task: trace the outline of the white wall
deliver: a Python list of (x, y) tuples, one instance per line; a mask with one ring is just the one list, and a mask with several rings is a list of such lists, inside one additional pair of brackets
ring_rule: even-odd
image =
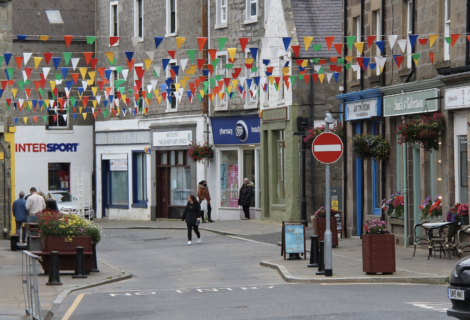
[[(54, 152), (34, 152), (30, 146), (30, 152), (15, 152), (16, 194), (23, 190), (28, 195), (31, 187), (35, 187), (39, 190), (44, 192), (48, 190), (48, 163), (71, 163), (70, 175), (73, 169), (83, 167), (85, 172), (93, 173), (93, 126), (78, 126), (74, 125), (73, 130), (47, 130), (42, 126), (17, 126), (15, 136), (15, 145), (29, 143), (29, 144), (42, 143), (47, 144), (78, 143), (77, 152), (62, 152), (58, 150)], [(70, 186), (73, 191), (73, 185)]]

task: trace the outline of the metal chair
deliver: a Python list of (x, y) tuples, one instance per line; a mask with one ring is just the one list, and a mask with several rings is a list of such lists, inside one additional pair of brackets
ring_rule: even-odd
[[(422, 226), (424, 223), (428, 223), (430, 221), (423, 221), (423, 222), (414, 226), (414, 238), (413, 236), (414, 247), (413, 258), (415, 255), (417, 245), (425, 244), (429, 244), (429, 241), (427, 229)], [(421, 228), (421, 234), (423, 235), (419, 236), (417, 234), (417, 228)]]
[[(441, 258), (443, 252), (445, 256), (446, 255), (444, 245), (447, 249), (448, 248), (454, 243), (454, 239), (458, 229), (458, 222), (456, 222), (447, 225), (448, 229), (446, 234), (446, 232), (444, 232), (445, 236), (442, 236), (443, 228), (438, 228), (439, 236), (431, 239), (430, 244), (434, 253), (434, 258), (436, 258), (436, 247), (440, 248), (439, 249), (440, 257)], [(449, 253), (449, 260), (450, 258), (450, 251)]]
[(451, 253), (450, 255), (451, 249), (455, 256), (459, 257), (458, 256), (458, 251), (456, 245), (455, 239), (459, 228), (459, 224), (457, 222), (448, 226), (448, 230), (446, 235), (446, 239), (444, 243), (443, 244), (447, 249), (449, 257), (449, 261), (451, 258)]
[(465, 248), (470, 248), (470, 242), (461, 242), (461, 233), (463, 232), (467, 234), (470, 238), (470, 226), (469, 226), (464, 229), (458, 231), (457, 236), (457, 243), (458, 241), (457, 247), (458, 255), (459, 259), (462, 258), (463, 253)]

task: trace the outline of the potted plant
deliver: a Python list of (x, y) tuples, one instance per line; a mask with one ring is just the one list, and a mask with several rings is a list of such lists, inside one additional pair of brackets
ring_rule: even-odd
[(457, 214), (459, 219), (461, 223), (461, 225), (469, 225), (469, 204), (467, 203), (465, 204), (461, 204), (458, 208)]
[(459, 222), (458, 211), (458, 210), (461, 205), (461, 203), (457, 203), (453, 205), (451, 209), (447, 212), (446, 219), (447, 222)]
[(419, 207), (421, 211), (421, 215), (420, 216), (421, 220), (424, 220), (440, 218), (442, 215), (442, 204), (441, 197), (437, 195), (434, 199), (430, 196), (429, 196), (424, 200), (422, 205), (420, 206)]
[[(306, 144), (312, 144), (315, 139), (317, 136), (325, 131), (325, 127), (324, 125), (322, 126), (308, 129), (307, 132), (307, 136), (303, 139)], [(334, 124), (332, 128), (330, 128), (330, 132), (336, 134), (341, 140), (343, 136), (343, 129), (342, 124), (340, 121), (338, 125)]]
[(188, 157), (192, 159), (195, 162), (202, 162), (206, 160), (210, 162), (213, 158), (214, 155), (213, 146), (206, 142), (205, 143), (201, 145), (194, 141), (191, 141), (189, 150), (188, 155)]
[(357, 134), (353, 137), (352, 142), (353, 151), (355, 155), (359, 158), (363, 159), (367, 159), (374, 158), (376, 161), (387, 160), (390, 158), (390, 146), (387, 140), (381, 135), (373, 135), (369, 133), (365, 133), (361, 134)]
[(364, 233), (362, 236), (363, 270), (367, 274), (375, 274), (379, 273), (386, 274), (391, 274), (396, 272), (395, 249), (395, 236), (388, 231), (386, 221), (374, 220), (364, 225)]
[(400, 194), (402, 193), (398, 191), (396, 194), (392, 194), (388, 200), (383, 199), (382, 202), (382, 210), (389, 216), (396, 218), (400, 218), (403, 216), (404, 210), (404, 197)]
[[(326, 230), (326, 208), (323, 206), (314, 213), (314, 217), (313, 221), (315, 234), (318, 235), (318, 241), (324, 241), (324, 234)], [(337, 225), (337, 221), (335, 216), (337, 211), (330, 209), (330, 226), (332, 234), (332, 246), (337, 247), (339, 242), (338, 240)]]
[(396, 132), (400, 136), (399, 140), (399, 144), (404, 143), (418, 143), (427, 151), (439, 150), (439, 139), (442, 134), (442, 132), (445, 128), (444, 113), (436, 113), (431, 116), (424, 116), (420, 119), (408, 119), (400, 126)]

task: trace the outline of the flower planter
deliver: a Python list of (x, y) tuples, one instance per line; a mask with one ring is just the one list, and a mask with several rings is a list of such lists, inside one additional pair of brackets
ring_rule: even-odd
[[(324, 241), (324, 235), (326, 228), (326, 218), (321, 218), (315, 217), (314, 220), (314, 230), (316, 235), (318, 235), (318, 241)], [(331, 217), (330, 220), (330, 224), (332, 235), (332, 246), (337, 248), (338, 244), (337, 222), (337, 221), (335, 217)]]
[[(76, 236), (70, 239), (62, 236), (46, 236), (41, 238), (41, 251), (46, 252), (57, 251), (63, 254), (59, 256), (59, 270), (75, 270), (75, 259), (76, 247), (84, 247), (84, 251), (85, 271), (88, 272), (92, 269), (92, 236)], [(47, 255), (42, 256), (42, 266), (47, 275), (50, 267), (50, 257)], [(70, 255), (66, 254), (70, 253)]]
[(459, 218), (461, 225), (469, 225), (469, 216), (464, 216), (466, 217), (459, 217)]
[(371, 153), (372, 151), (372, 146), (370, 145), (363, 145), (362, 147), (362, 151), (365, 153)]
[(416, 134), (416, 138), (419, 139), (437, 139), (439, 136), (439, 130), (437, 129), (420, 129)]
[(368, 274), (377, 274), (375, 273), (390, 274), (396, 272), (395, 249), (395, 235), (391, 234), (363, 234), (362, 237), (363, 267), (363, 271)]

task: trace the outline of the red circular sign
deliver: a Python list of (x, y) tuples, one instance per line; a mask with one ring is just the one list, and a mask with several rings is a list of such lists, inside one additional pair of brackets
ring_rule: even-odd
[(341, 139), (335, 134), (329, 132), (320, 134), (316, 137), (312, 145), (312, 151), (315, 158), (320, 162), (326, 164), (330, 164), (336, 162), (341, 156), (343, 152), (343, 144)]

